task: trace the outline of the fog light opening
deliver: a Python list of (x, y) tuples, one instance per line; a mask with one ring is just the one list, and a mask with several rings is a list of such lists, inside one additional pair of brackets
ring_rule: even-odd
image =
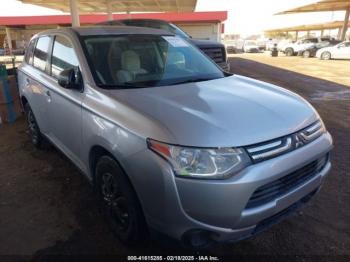
[(212, 233), (211, 232), (199, 229), (188, 230), (182, 237), (184, 245), (191, 248), (199, 249), (203, 249), (208, 247), (214, 243), (215, 242), (212, 237)]

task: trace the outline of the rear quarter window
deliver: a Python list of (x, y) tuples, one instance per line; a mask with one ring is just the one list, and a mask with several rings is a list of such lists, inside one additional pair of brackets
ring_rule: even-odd
[(25, 58), (25, 62), (28, 64), (32, 65), (33, 61), (33, 56), (36, 40), (37, 39), (33, 39), (30, 43), (26, 51)]

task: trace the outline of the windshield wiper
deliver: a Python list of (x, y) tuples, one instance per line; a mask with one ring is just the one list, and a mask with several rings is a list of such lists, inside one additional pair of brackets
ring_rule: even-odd
[(175, 82), (170, 85), (174, 85), (183, 84), (190, 83), (199, 82), (212, 80), (217, 79), (219, 78), (191, 78), (193, 79), (188, 79), (183, 81)]
[(126, 82), (122, 84), (100, 84), (99, 86), (103, 88), (112, 89), (126, 89), (141, 88), (145, 88), (148, 86), (143, 86), (135, 85), (131, 83)]

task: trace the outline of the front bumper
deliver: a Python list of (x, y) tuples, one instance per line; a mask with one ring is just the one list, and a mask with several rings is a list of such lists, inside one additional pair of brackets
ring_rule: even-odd
[[(151, 227), (176, 239), (181, 240), (186, 233), (195, 230), (209, 232), (211, 239), (218, 242), (235, 241), (248, 237), (257, 233), (273, 220), (278, 221), (276, 217), (281, 218), (280, 214), (292, 209), (302, 203), (319, 189), (330, 170), (331, 164), (328, 160), (321, 170), (311, 178), (297, 187), (293, 188), (285, 194), (263, 205), (252, 208), (246, 208), (247, 203), (256, 189), (279, 178), (283, 177), (315, 160), (327, 155), (332, 147), (332, 138), (327, 132), (314, 141), (301, 148), (275, 158), (252, 165), (229, 179), (223, 180), (203, 180), (175, 177), (168, 163), (156, 154), (148, 152), (149, 159), (148, 168), (151, 162), (156, 162), (162, 177), (161, 181), (157, 185), (153, 185), (154, 189), (139, 196), (142, 201), (152, 200), (147, 203), (142, 203), (147, 221)], [(146, 184), (143, 183), (143, 190)]]

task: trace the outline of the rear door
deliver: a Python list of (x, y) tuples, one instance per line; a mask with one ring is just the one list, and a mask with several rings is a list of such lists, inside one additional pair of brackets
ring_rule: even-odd
[(49, 75), (47, 78), (47, 82), (49, 86), (50, 104), (48, 112), (50, 124), (49, 136), (51, 140), (79, 166), (82, 168), (82, 164), (80, 160), (82, 133), (82, 124), (81, 126), (82, 110), (81, 106), (84, 98), (84, 92), (79, 90), (65, 89), (58, 84), (58, 79), (59, 75), (63, 70), (70, 69), (79, 69), (79, 62), (74, 48), (69, 36), (57, 34), (53, 38), (53, 42), (49, 65)]
[(42, 36), (37, 39), (33, 40), (28, 48), (25, 60), (19, 71), (19, 85), (22, 89), (21, 88), (21, 92), (28, 100), (29, 104), (33, 111), (37, 122), (42, 133), (47, 134), (49, 127), (47, 111), (48, 111), (48, 90), (45, 84), (45, 76), (47, 73), (48, 65), (47, 61), (48, 57), (48, 54), (51, 42), (51, 36)]

